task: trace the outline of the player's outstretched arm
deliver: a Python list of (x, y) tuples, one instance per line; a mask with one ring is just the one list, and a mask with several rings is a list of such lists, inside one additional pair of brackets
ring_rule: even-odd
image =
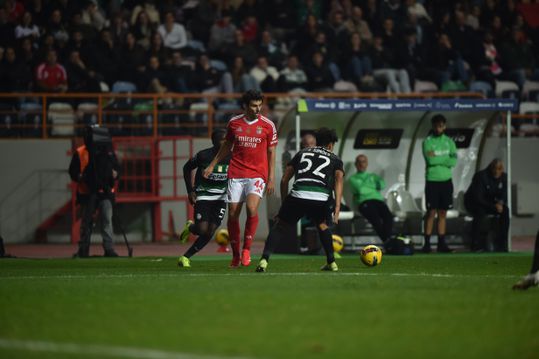
[(335, 171), (335, 183), (334, 187), (335, 195), (335, 204), (334, 219), (334, 223), (338, 224), (338, 221), (340, 213), (340, 207), (342, 199), (343, 187), (344, 176), (344, 172), (340, 170), (336, 170), (338, 171)]
[(193, 170), (197, 168), (197, 161), (196, 157), (189, 159), (184, 165), (183, 168), (183, 175), (186, 188), (188, 195), (189, 201), (191, 205), (194, 205), (196, 201), (196, 195), (193, 182)]
[(282, 203), (288, 194), (289, 183), (290, 179), (294, 176), (294, 170), (293, 166), (287, 165), (284, 172), (282, 177), (281, 180), (280, 187), (281, 201)]
[(231, 151), (233, 143), (227, 139), (220, 148), (218, 152), (210, 164), (206, 168), (203, 173), (204, 178), (209, 178), (210, 174), (212, 173), (215, 166), (218, 163), (231, 153)]
[(276, 148), (277, 147), (273, 146), (268, 148), (268, 180), (266, 188), (266, 193), (267, 195), (271, 195), (274, 193), (275, 189), (275, 166), (276, 152)]

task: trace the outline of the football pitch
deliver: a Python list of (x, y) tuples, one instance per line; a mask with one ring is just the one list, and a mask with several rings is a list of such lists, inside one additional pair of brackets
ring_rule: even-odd
[(539, 351), (539, 287), (523, 292), (511, 291), (511, 285), (530, 269), (531, 253), (418, 255), (408, 257), (384, 256), (381, 266), (369, 268), (361, 264), (357, 255), (348, 254), (338, 261), (340, 271), (335, 273), (319, 272), (325, 257), (274, 255), (266, 273), (254, 273), (255, 263), (246, 268), (228, 269), (229, 259), (221, 256), (194, 256), (189, 269), (176, 267), (176, 257), (103, 258), (30, 260), (25, 258), (0, 260), (0, 358), (11, 358), (295, 358), (537, 358)]

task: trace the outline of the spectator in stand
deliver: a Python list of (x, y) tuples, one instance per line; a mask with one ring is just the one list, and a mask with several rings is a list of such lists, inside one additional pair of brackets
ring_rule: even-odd
[(498, 6), (496, 0), (486, 0), (482, 2), (482, 5), (480, 21), (480, 22), (484, 28), (488, 28), (489, 24), (491, 24), (495, 16), (497, 16), (499, 12)]
[(410, 80), (407, 71), (403, 68), (398, 68), (398, 61), (395, 59), (394, 50), (384, 46), (382, 37), (378, 35), (374, 37), (373, 44), (370, 55), (373, 68), (373, 74), (376, 79), (387, 83), (392, 93), (411, 93)]
[(19, 24), (25, 12), (25, 8), (22, 2), (21, 1), (13, 0), (6, 0), (3, 5), (7, 12), (9, 21), (14, 24)]
[(419, 22), (424, 23), (431, 23), (432, 21), (431, 17), (430, 16), (423, 5), (422, 2), (418, 2), (415, 0), (406, 0), (407, 15), (408, 14), (412, 14), (417, 18)]
[(393, 19), (389, 18), (385, 18), (383, 22), (383, 26), (382, 30), (381, 35), (383, 39), (383, 43), (389, 48), (391, 49), (395, 49), (399, 47), (401, 43), (400, 39), (399, 39), (398, 35), (395, 34), (394, 27), (394, 23)]
[(76, 28), (70, 35), (70, 40), (68, 44), (69, 51), (74, 50), (78, 51), (82, 60), (86, 63), (92, 58), (92, 50), (88, 43), (85, 39), (82, 32)]
[(126, 36), (129, 31), (129, 25), (124, 19), (121, 13), (115, 13), (112, 17), (112, 19), (110, 27), (111, 33), (113, 40), (116, 44), (123, 44), (126, 38)]
[(166, 72), (162, 70), (159, 58), (156, 56), (151, 56), (149, 59), (147, 68), (145, 74), (145, 78), (146, 82), (140, 88), (148, 92), (153, 93), (164, 93), (168, 92), (167, 84), (168, 80)]
[(148, 15), (145, 11), (140, 11), (137, 16), (136, 21), (133, 25), (133, 32), (137, 40), (137, 44), (141, 45), (145, 50), (149, 49), (152, 36), (155, 25), (150, 22)]
[(110, 30), (106, 29), (103, 29), (100, 34), (100, 38), (93, 49), (92, 53), (93, 57), (89, 64), (91, 66), (99, 73), (103, 75), (105, 81), (110, 87), (117, 80), (121, 63), (119, 55), (119, 48), (114, 44)]
[(299, 61), (297, 55), (292, 55), (288, 57), (287, 66), (280, 72), (280, 76), (278, 82), (278, 87), (279, 91), (290, 92), (307, 92), (308, 82), (307, 76), (305, 73), (299, 66)]
[(3, 7), (0, 7), (0, 46), (10, 46), (15, 44), (15, 28), (13, 23), (9, 22), (7, 10)]
[(481, 9), (480, 5), (476, 4), (472, 6), (471, 11), (467, 14), (466, 19), (466, 24), (472, 28), (474, 30), (479, 30), (480, 26)]
[(326, 33), (320, 30), (316, 35), (314, 44), (313, 42), (306, 54), (310, 59), (315, 52), (319, 52), (323, 54), (326, 61), (331, 62), (335, 62), (337, 59), (338, 61), (337, 52), (335, 49), (336, 44), (329, 43)]
[(270, 28), (272, 29), (272, 33), (278, 38), (282, 40), (293, 30), (296, 24), (295, 22), (296, 16), (296, 9), (293, 2), (286, 0), (274, 0), (270, 2), (268, 1), (262, 3), (263, 8), (261, 13), (268, 14), (273, 14), (266, 19)]
[(351, 34), (344, 49), (341, 51), (340, 67), (343, 72), (343, 77), (345, 80), (353, 82), (360, 89), (364, 83), (372, 82), (372, 63), (369, 54), (363, 46), (360, 34), (358, 32)]
[(352, 9), (352, 14), (350, 18), (345, 22), (349, 33), (353, 33), (355, 32), (359, 33), (362, 40), (367, 43), (371, 43), (373, 36), (370, 28), (368, 23), (363, 19), (363, 12), (362, 8), (358, 6), (354, 6)]
[(308, 90), (315, 92), (332, 92), (335, 81), (336, 81), (330, 69), (328, 64), (326, 62), (323, 54), (319, 52), (315, 52), (312, 56), (312, 59), (310, 65), (306, 67), (306, 72), (308, 80)]
[(208, 45), (208, 49), (211, 55), (219, 57), (223, 56), (226, 52), (227, 48), (234, 43), (235, 39), (235, 34), (237, 29), (235, 25), (231, 22), (231, 14), (228, 12), (223, 12), (220, 18), (215, 21), (211, 28), (210, 32), (210, 36)]
[(490, 24), (489, 31), (492, 35), (494, 44), (498, 47), (500, 46), (507, 36), (507, 29), (503, 24), (500, 16), (499, 15), (495, 15), (492, 20)]
[(466, 17), (463, 11), (457, 10), (455, 13), (454, 25), (449, 28), (448, 34), (452, 44), (452, 47), (459, 53), (463, 60), (469, 63), (473, 60), (473, 51), (474, 41), (476, 37), (472, 28), (466, 24)]
[(54, 40), (59, 41), (69, 41), (69, 36), (68, 29), (64, 23), (62, 14), (59, 9), (52, 10), (46, 29), (46, 33), (53, 36)]
[(262, 32), (260, 44), (258, 50), (258, 54), (266, 57), (270, 65), (278, 68), (282, 67), (288, 52), (285, 44), (281, 43), (274, 39), (270, 31), (267, 30)]
[(164, 62), (169, 53), (168, 49), (164, 46), (163, 42), (163, 38), (161, 36), (158, 32), (156, 32), (152, 34), (151, 39), (150, 46), (147, 52), (147, 56), (148, 60), (151, 56), (156, 56), (162, 62)]
[(327, 30), (327, 40), (329, 44), (337, 44), (344, 43), (350, 38), (350, 34), (344, 20), (344, 15), (342, 11), (338, 10), (330, 13), (329, 18), (330, 20), (328, 24)]
[(230, 73), (223, 73), (211, 66), (210, 61), (207, 54), (201, 54), (198, 59), (195, 70), (193, 87), (199, 92), (208, 93), (217, 93), (221, 92), (228, 93), (233, 93), (233, 85)]
[(493, 40), (492, 34), (489, 32), (484, 33), (482, 45), (478, 49), (476, 71), (475, 71), (478, 80), (489, 82), (492, 88), (495, 88), (495, 80), (501, 77), (503, 71), (499, 63), (500, 59), (499, 54)]
[(532, 48), (526, 39), (524, 32), (519, 27), (513, 27), (510, 37), (501, 44), (500, 51), (502, 66), (507, 73), (507, 78), (517, 83), (517, 84), (521, 90), (527, 78), (539, 78), (539, 70), (535, 68), (536, 64)]
[(160, 18), (159, 11), (156, 9), (154, 0), (145, 0), (140, 4), (135, 6), (131, 14), (131, 24), (134, 25), (138, 22), (140, 13), (144, 12), (147, 18), (148, 22), (153, 25), (160, 24)]
[(165, 66), (166, 76), (168, 79), (168, 86), (172, 92), (177, 92), (184, 93), (191, 92), (191, 87), (192, 79), (194, 74), (192, 65), (185, 61), (180, 51), (177, 50), (172, 53), (172, 59), (169, 65)]
[(397, 58), (399, 62), (400, 68), (404, 68), (407, 72), (409, 76), (412, 87), (416, 78), (421, 75), (426, 65), (425, 62), (425, 57), (424, 48), (417, 44), (415, 31), (410, 31), (405, 34), (404, 42), (398, 47), (397, 54)]
[(443, 33), (439, 35), (439, 36), (437, 45), (430, 51), (429, 62), (429, 68), (423, 71), (423, 73), (428, 73), (429, 79), (435, 82), (440, 89), (446, 82), (453, 80), (459, 81), (463, 84), (468, 82), (469, 76), (464, 62), (460, 55), (452, 46), (451, 40), (447, 34)]
[(298, 55), (302, 63), (306, 63), (310, 61), (312, 55), (309, 53), (310, 47), (315, 41), (317, 34), (324, 31), (323, 23), (318, 20), (313, 14), (309, 14), (306, 18), (303, 24), (296, 32), (294, 53)]
[(247, 68), (246, 68), (242, 57), (237, 56), (234, 61), (231, 67), (231, 74), (234, 88), (234, 92), (243, 93), (249, 90), (255, 90), (260, 91), (260, 87), (258, 83), (254, 77), (249, 73)]
[(78, 51), (76, 50), (71, 50), (68, 60), (65, 67), (66, 69), (68, 80), (68, 87), (70, 92), (100, 92), (100, 79), (94, 70), (88, 69), (86, 65), (82, 60)]
[(322, 19), (323, 15), (323, 2), (315, 0), (307, 0), (303, 1), (296, 2), (296, 6), (297, 22), (300, 23), (304, 23), (310, 15), (314, 16), (317, 21)]
[(54, 93), (55, 92), (66, 92), (68, 88), (67, 85), (67, 76), (65, 68), (61, 64), (57, 63), (57, 55), (55, 50), (49, 50), (46, 57), (46, 61), (39, 65), (36, 70), (36, 79), (39, 91)]
[(178, 50), (184, 48), (187, 44), (187, 36), (185, 28), (182, 24), (175, 22), (174, 14), (172, 11), (168, 11), (165, 15), (165, 22), (159, 26), (157, 30), (163, 40), (163, 43), (166, 48)]
[(32, 80), (31, 71), (26, 71), (25, 66), (17, 60), (16, 50), (12, 47), (7, 47), (4, 56), (4, 61), (0, 69), (0, 86), (2, 86), (1, 92), (5, 92), (9, 93), (14, 92), (25, 92), (30, 91), (32, 84)]
[(20, 43), (20, 48), (19, 52), (20, 54), (18, 62), (21, 63), (29, 74), (33, 74), (34, 70), (38, 63), (38, 59), (34, 52), (34, 49), (32, 44), (32, 40), (28, 38), (24, 38)]
[(28, 37), (32, 38), (33, 42), (37, 43), (40, 33), (39, 28), (33, 23), (32, 16), (30, 12), (25, 12), (23, 16), (22, 21), (15, 29), (15, 39), (19, 39), (23, 37)]
[(82, 11), (82, 23), (93, 26), (97, 31), (102, 31), (107, 25), (108, 27), (109, 22), (106, 18), (103, 12), (98, 6), (97, 0), (89, 0), (83, 8)]
[(241, 56), (244, 60), (246, 67), (252, 67), (255, 63), (258, 56), (257, 52), (254, 46), (250, 43), (246, 43), (242, 31), (236, 29), (235, 34), (235, 40), (233, 44), (229, 46), (226, 50), (226, 57), (228, 61), (225, 61), (229, 63), (236, 57)]
[(252, 43), (256, 41), (258, 37), (258, 33), (259, 27), (256, 17), (255, 17), (251, 15), (246, 17), (243, 21), (243, 23), (241, 29), (243, 33), (245, 41), (249, 43)]
[(146, 52), (141, 45), (136, 42), (136, 38), (132, 32), (128, 32), (122, 44), (120, 52), (120, 57), (122, 60), (122, 65), (120, 68), (119, 80), (135, 83), (137, 82), (136, 77), (137, 72), (143, 67), (145, 66), (146, 60)]
[(507, 0), (500, 3), (501, 7), (500, 15), (501, 15), (504, 26), (508, 28), (511, 28), (516, 25), (517, 19), (519, 15), (519, 14), (516, 7), (516, 2), (513, 0)]
[(277, 88), (277, 81), (279, 77), (279, 71), (274, 67), (269, 65), (266, 56), (259, 56), (257, 60), (257, 64), (251, 69), (250, 74), (256, 81), (261, 89), (265, 92), (275, 92)]
[(396, 25), (399, 26), (405, 22), (407, 14), (407, 8), (402, 4), (402, 0), (386, 0), (381, 2), (380, 9), (380, 14), (383, 19), (391, 18)]

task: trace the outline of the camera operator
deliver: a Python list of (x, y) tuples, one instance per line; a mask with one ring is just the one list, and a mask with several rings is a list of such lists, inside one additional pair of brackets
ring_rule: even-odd
[(112, 141), (107, 129), (96, 126), (87, 126), (84, 132), (84, 145), (77, 148), (73, 155), (69, 168), (69, 173), (72, 180), (77, 183), (77, 201), (80, 205), (82, 221), (81, 220), (79, 247), (74, 257), (84, 258), (89, 257), (89, 252), (93, 223), (93, 216), (96, 210), (99, 210), (102, 226), (101, 232), (105, 257), (118, 257), (113, 246), (113, 231), (112, 224), (113, 206), (115, 193), (114, 184), (118, 179), (119, 173), (119, 164), (112, 146)]

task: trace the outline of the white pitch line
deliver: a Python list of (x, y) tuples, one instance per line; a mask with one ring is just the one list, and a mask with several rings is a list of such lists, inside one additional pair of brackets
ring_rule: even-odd
[(176, 273), (147, 273), (125, 274), (109, 274), (103, 273), (91, 275), (71, 275), (67, 274), (53, 275), (25, 276), (0, 276), (0, 280), (8, 279), (30, 279), (92, 279), (137, 278), (146, 277), (150, 278), (161, 277), (243, 277), (290, 276), (290, 277), (299, 276), (388, 276), (411, 277), (457, 278), (514, 278), (518, 275), (500, 275), (480, 274), (476, 275), (470, 274), (457, 274), (435, 273), (419, 272), (421, 273), (401, 273), (397, 272), (393, 273), (345, 272), (333, 273), (296, 272), (269, 272), (264, 273), (246, 272), (240, 273), (236, 271), (232, 273), (189, 273), (185, 271), (179, 271)]
[(78, 356), (85, 355), (91, 355), (101, 357), (116, 357), (140, 359), (248, 359), (245, 357), (230, 357), (222, 356), (200, 355), (188, 353), (174, 352), (165, 351), (132, 347), (97, 345), (91, 345), (72, 343), (62, 343), (46, 341), (24, 340), (10, 339), (0, 338), (0, 348), (11, 349), (35, 352), (61, 353), (66, 354), (74, 354)]

